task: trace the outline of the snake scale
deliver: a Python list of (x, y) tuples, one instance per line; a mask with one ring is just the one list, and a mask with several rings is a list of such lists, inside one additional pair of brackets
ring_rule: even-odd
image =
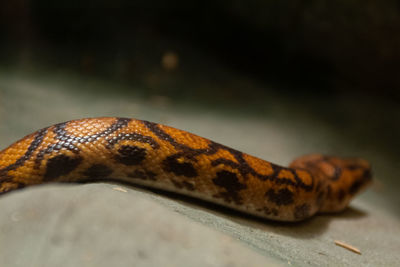
[(125, 118), (102, 117), (74, 120), (58, 124), (42, 129), (23, 138), (0, 152), (0, 194), (28, 186), (51, 182), (89, 182), (102, 181), (130, 183), (152, 188), (170, 191), (204, 200), (247, 213), (269, 219), (283, 221), (299, 221), (307, 218), (318, 212), (338, 212), (346, 207), (354, 195), (366, 187), (372, 180), (369, 162), (354, 157), (345, 159), (317, 154), (307, 155), (296, 159), (287, 167), (282, 167), (190, 133), (163, 125), (147, 121)]

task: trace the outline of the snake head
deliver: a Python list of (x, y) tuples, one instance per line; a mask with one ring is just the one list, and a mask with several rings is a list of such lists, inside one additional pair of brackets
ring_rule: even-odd
[(348, 204), (355, 195), (365, 189), (372, 181), (371, 166), (367, 161), (359, 158), (342, 158), (315, 154), (300, 157), (296, 159), (291, 163), (290, 167), (304, 169), (308, 171), (315, 177), (318, 184), (320, 185), (315, 187), (318, 202), (320, 207), (318, 212), (336, 212), (341, 211), (346, 208)]

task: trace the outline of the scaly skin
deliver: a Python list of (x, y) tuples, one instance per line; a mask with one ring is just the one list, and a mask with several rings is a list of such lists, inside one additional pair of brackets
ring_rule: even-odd
[(284, 221), (297, 221), (305, 219), (318, 212), (335, 212), (343, 210), (354, 196), (371, 182), (370, 165), (363, 159), (342, 159), (335, 157), (316, 155), (303, 156), (295, 160), (288, 168), (279, 166), (187, 132), (152, 122), (123, 118), (98, 118), (75, 120), (54, 125), (29, 135), (0, 152), (0, 194), (31, 185), (53, 182), (88, 182), (101, 180), (126, 182), (174, 192), (198, 198), (268, 219)]

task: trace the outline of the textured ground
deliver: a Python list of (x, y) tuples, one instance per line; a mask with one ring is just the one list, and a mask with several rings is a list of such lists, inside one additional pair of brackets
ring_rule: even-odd
[[(151, 120), (187, 130), (279, 164), (286, 164), (293, 158), (302, 154), (316, 151), (345, 155), (363, 155), (374, 163), (379, 183), (356, 200), (346, 212), (335, 216), (318, 216), (300, 224), (286, 224), (257, 220), (196, 203), (190, 203), (139, 189), (110, 184), (75, 185), (71, 186), (54, 185), (32, 188), (0, 197), (0, 266), (125, 266), (129, 265), (154, 266), (254, 266), (278, 265), (313, 266), (393, 266), (400, 261), (400, 224), (396, 199), (391, 194), (390, 178), (394, 176), (395, 170), (391, 162), (396, 160), (368, 147), (356, 145), (340, 132), (344, 129), (328, 125), (317, 117), (301, 114), (302, 110), (293, 110), (288, 101), (273, 95), (268, 99), (269, 107), (255, 116), (240, 108), (221, 111), (190, 103), (177, 103), (174, 99), (156, 94), (140, 94), (143, 88), (121, 88), (108, 82), (58, 72), (48, 76), (39, 71), (30, 74), (3, 69), (0, 75), (0, 148), (4, 147), (26, 134), (45, 126), (58, 122), (76, 118), (96, 116), (123, 116)], [(340, 240), (359, 248), (363, 254), (358, 255), (335, 245), (333, 240)], [(116, 187), (125, 188), (121, 192)]]

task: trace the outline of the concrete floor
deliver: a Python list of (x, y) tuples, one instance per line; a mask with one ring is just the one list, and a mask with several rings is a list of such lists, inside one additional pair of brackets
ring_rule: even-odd
[[(267, 100), (268, 108), (253, 112), (229, 104), (220, 109), (211, 104), (203, 105), (193, 102), (178, 101), (162, 93), (142, 94), (144, 87), (123, 85), (60, 71), (45, 69), (26, 72), (15, 69), (2, 68), (0, 74), (0, 147), (4, 148), (24, 135), (51, 124), (76, 118), (99, 116), (120, 116), (151, 120), (184, 129), (273, 162), (285, 165), (298, 155), (314, 152), (366, 157), (373, 162), (378, 183), (352, 203), (350, 208), (341, 214), (318, 216), (302, 223), (288, 224), (257, 220), (235, 213), (196, 204), (138, 189), (122, 186), (127, 192), (114, 190), (121, 185), (107, 184), (75, 185), (52, 185), (27, 189), (0, 198), (0, 266), (201, 266), (268, 266), (272, 265), (319, 266), (393, 266), (400, 262), (400, 227), (398, 207), (399, 200), (393, 192), (398, 188), (390, 184), (395, 174), (397, 158), (360, 143), (341, 133), (343, 129), (300, 110), (294, 110), (291, 100), (272, 93)], [(334, 244), (334, 240), (339, 240), (359, 248), (362, 254), (358, 255)]]

